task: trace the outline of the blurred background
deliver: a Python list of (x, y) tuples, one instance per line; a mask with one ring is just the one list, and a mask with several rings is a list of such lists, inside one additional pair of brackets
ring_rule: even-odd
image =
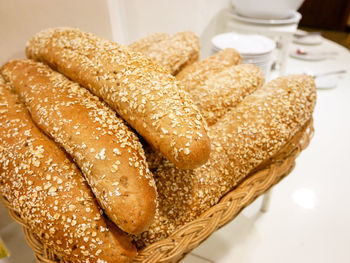
[(45, 28), (59, 26), (77, 27), (123, 44), (128, 44), (151, 33), (160, 32), (174, 33), (186, 30), (194, 31), (200, 38), (201, 46), (201, 58), (206, 57), (213, 53), (211, 42), (214, 36), (226, 32), (236, 32), (246, 34), (258, 34), (268, 36), (276, 42), (276, 49), (270, 61), (265, 65), (267, 74), (271, 69), (282, 75), (286, 72), (285, 60), (288, 55), (290, 44), (298, 37), (297, 41), (307, 45), (316, 45), (321, 43), (323, 38), (330, 39), (349, 49), (350, 45), (349, 29), (350, 25), (350, 1), (346, 0), (218, 0), (149, 0), (145, 1), (139, 0), (54, 0), (50, 1), (40, 0), (0, 0), (0, 30), (1, 34), (0, 47), (0, 64), (4, 63), (10, 59), (24, 56), (24, 48), (26, 40), (35, 33)]
[[(44, 28), (58, 26), (67, 26), (78, 27), (82, 29), (119, 42), (125, 44), (129, 43), (148, 34), (156, 32), (164, 32), (173, 33), (184, 30), (191, 30), (198, 34), (203, 40), (203, 35), (211, 35), (226, 30), (223, 25), (233, 19), (223, 16), (224, 10), (234, 10), (236, 4), (247, 2), (251, 8), (258, 7), (253, 1), (223, 0), (179, 0), (175, 1), (169, 0), (150, 0), (146, 1), (138, 0), (54, 0), (50, 1), (40, 0), (0, 0), (0, 30), (1, 34), (0, 43), (0, 49), (5, 51), (0, 53), (0, 63), (3, 63), (10, 58), (22, 55), (25, 42), (30, 36)], [(272, 10), (276, 8), (276, 3), (285, 3), (284, 8), (297, 8), (302, 17), (299, 23), (299, 28), (309, 31), (320, 31), (323, 36), (349, 48), (350, 44), (349, 30), (350, 24), (350, 1), (346, 0), (294, 0), (272, 1), (264, 0), (255, 2)]]
[(301, 28), (308, 31), (321, 31), (323, 36), (340, 44), (350, 49), (350, 0), (306, 0), (298, 10), (302, 16), (299, 26)]

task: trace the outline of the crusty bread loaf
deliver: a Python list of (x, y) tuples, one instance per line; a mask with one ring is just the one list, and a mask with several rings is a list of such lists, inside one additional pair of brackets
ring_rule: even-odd
[[(198, 71), (197, 77), (200, 79), (200, 72), (203, 74), (203, 78), (210, 76), (205, 82), (201, 83), (189, 90), (189, 94), (198, 106), (207, 122), (208, 126), (212, 126), (232, 108), (236, 106), (247, 96), (263, 85), (264, 80), (264, 76), (259, 68), (253, 65), (246, 64), (228, 67), (224, 67), (221, 71), (219, 69), (212, 71), (208, 67), (208, 72), (206, 71)], [(144, 144), (145, 153), (148, 165), (151, 171), (157, 168), (162, 162), (164, 158), (158, 151), (154, 151), (149, 145)], [(186, 83), (191, 83), (190, 77), (188, 78)]]
[(210, 151), (210, 143), (206, 132), (204, 120), (197, 108), (190, 99), (187, 93), (181, 89), (170, 74), (160, 66), (156, 65), (149, 59), (139, 53), (130, 51), (125, 47), (121, 46), (116, 43), (99, 38), (92, 34), (86, 33), (77, 29), (63, 28), (43, 30), (28, 41), (26, 50), (27, 56), (36, 60), (43, 61), (88, 89), (108, 103), (123, 118), (149, 143), (169, 160), (181, 168), (194, 168), (200, 166), (208, 160)]
[(33, 119), (41, 129), (51, 137), (72, 156), (82, 171), (93, 191), (99, 203), (111, 220), (117, 224), (121, 229), (129, 233), (138, 233), (147, 229), (153, 218), (156, 206), (156, 191), (151, 173), (146, 165), (143, 149), (136, 136), (113, 111), (87, 90), (41, 63), (28, 60), (16, 60), (8, 63), (3, 66), (1, 71), (5, 79), (10, 82), (14, 89), (20, 96), (28, 108)]
[(162, 41), (166, 40), (170, 38), (170, 35), (166, 33), (155, 33), (153, 34), (148, 35), (145, 37), (141, 38), (129, 45), (130, 46), (128, 47), (137, 52), (142, 52), (140, 53), (147, 52), (151, 47), (151, 46)]
[(311, 117), (315, 105), (316, 95), (314, 82), (312, 77), (294, 75), (273, 80), (247, 97), (214, 125), (209, 128), (209, 135), (211, 139), (212, 152), (208, 163), (194, 170), (180, 170), (166, 160), (154, 171), (159, 194), (158, 199), (158, 207), (155, 220), (148, 231), (135, 238), (140, 246), (154, 242), (169, 235), (178, 227), (196, 218), (210, 207), (218, 202), (221, 197), (245, 178), (250, 172), (280, 151), (286, 144), (305, 124)]
[(222, 50), (207, 58), (200, 61), (194, 63), (186, 67), (179, 72), (175, 77), (182, 82), (188, 92), (194, 87), (198, 86), (203, 85), (206, 80), (214, 74), (220, 72), (226, 68), (231, 67), (237, 65), (241, 63), (241, 57), (238, 52), (234, 49), (230, 48), (225, 48), (227, 49)]
[(187, 79), (186, 83), (191, 85), (191, 89), (187, 91), (200, 110), (204, 118), (207, 122), (208, 126), (214, 125), (219, 119), (223, 117), (228, 110), (234, 107), (239, 103), (247, 96), (263, 85), (264, 81), (264, 76), (259, 67), (249, 64), (244, 64), (240, 65), (227, 67), (222, 70), (215, 73), (209, 72), (203, 72), (206, 81), (202, 82), (196, 86), (192, 86), (191, 80)]
[[(194, 63), (187, 66), (179, 72), (176, 76), (182, 83), (186, 91), (190, 94), (192, 99), (198, 107), (209, 126), (213, 125), (217, 120), (223, 116), (228, 109), (235, 106), (246, 96), (262, 85), (264, 81), (264, 76), (259, 67), (247, 64), (234, 67), (241, 62), (241, 57), (237, 51), (231, 48), (227, 48), (206, 59)], [(139, 51), (152, 58), (156, 58), (153, 60), (163, 66), (169, 64), (173, 57), (181, 57), (175, 53), (186, 53), (187, 47), (186, 41), (174, 41), (169, 35), (162, 33), (157, 33), (148, 36), (135, 42), (129, 46), (135, 51)], [(179, 32), (177, 35), (184, 34)]]
[(194, 62), (198, 60), (199, 56), (199, 39), (193, 32), (187, 31), (185, 32), (179, 32), (171, 36), (166, 34), (158, 33), (147, 36), (129, 45), (130, 48), (134, 50), (142, 53), (153, 60), (156, 63), (162, 66), (167, 70), (173, 75), (175, 75), (181, 70), (185, 67), (190, 65)]
[(30, 229), (42, 243), (66, 262), (129, 262), (136, 254), (136, 249), (127, 235), (111, 225), (107, 225), (90, 189), (83, 178), (82, 174), (61, 149), (41, 132), (33, 123), (27, 110), (8, 86), (0, 84), (0, 193), (20, 215)]

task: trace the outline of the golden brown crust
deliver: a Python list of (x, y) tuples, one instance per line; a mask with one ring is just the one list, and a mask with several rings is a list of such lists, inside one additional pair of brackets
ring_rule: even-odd
[(158, 33), (147, 36), (131, 44), (129, 47), (136, 51), (140, 52), (150, 58), (156, 63), (162, 66), (167, 70), (173, 75), (175, 75), (179, 72), (185, 67), (193, 63), (198, 60), (199, 56), (199, 39), (194, 33), (189, 31), (179, 32), (171, 36), (163, 33)]
[(213, 74), (220, 72), (226, 68), (231, 67), (237, 65), (241, 63), (241, 57), (236, 50), (231, 48), (226, 49), (222, 50), (215, 54), (203, 60), (194, 63), (186, 67), (179, 72), (175, 77), (182, 82), (185, 87), (185, 91), (189, 91), (194, 87), (198, 86), (203, 85), (206, 80)]
[(209, 128), (212, 151), (208, 163), (194, 170), (179, 170), (166, 160), (154, 172), (157, 187), (159, 192), (158, 207), (155, 219), (149, 230), (141, 235), (135, 238), (140, 246), (151, 243), (166, 237), (178, 227), (196, 218), (210, 207), (216, 204), (223, 195), (229, 191), (241, 181), (254, 169), (277, 153), (311, 117), (315, 105), (316, 97), (315, 85), (312, 77), (294, 75), (296, 76), (282, 77), (270, 82), (247, 97), (214, 125)]
[[(247, 96), (263, 85), (264, 81), (264, 76), (259, 67), (249, 64), (244, 64), (225, 68), (221, 71), (215, 73), (211, 72), (207, 72), (206, 81), (191, 88), (188, 92), (200, 110), (204, 118), (207, 122), (208, 126), (212, 126), (221, 118), (225, 115), (228, 110), (236, 106)], [(186, 83), (190, 83), (189, 79)]]
[(39, 131), (32, 121), (26, 109), (15, 94), (11, 92), (8, 86), (0, 84), (0, 194), (8, 200), (11, 206), (19, 213), (30, 229), (39, 239), (44, 244), (62, 258), (71, 262), (129, 262), (136, 254), (136, 249), (125, 234), (114, 227), (107, 226), (101, 211), (97, 204), (91, 191), (79, 170), (67, 157), (63, 151), (52, 141)]
[(175, 77), (182, 82), (184, 89), (189, 93), (200, 110), (207, 122), (208, 126), (214, 125), (230, 108), (234, 107), (248, 95), (261, 86), (264, 81), (264, 77), (259, 67), (247, 64), (243, 65), (238, 65), (241, 61), (241, 57), (236, 50), (228, 48), (221, 51), (208, 58), (192, 64), (181, 71)]
[[(202, 78), (207, 79), (197, 86), (193, 86), (189, 93), (193, 100), (201, 111), (209, 126), (213, 125), (226, 114), (226, 112), (238, 105), (244, 98), (262, 86), (264, 82), (264, 76), (259, 67), (248, 64), (233, 66), (226, 66), (220, 69), (219, 67), (211, 70), (208, 63), (204, 63), (203, 68), (198, 65), (197, 77), (200, 79), (199, 73), (203, 74)], [(149, 145), (144, 144), (145, 153), (148, 164), (152, 172), (163, 162), (163, 158), (161, 154), (153, 149)], [(187, 78), (187, 83), (191, 84), (190, 78)], [(222, 53), (219, 57), (226, 53)], [(232, 61), (232, 59), (227, 60)], [(204, 69), (209, 71), (204, 71)]]
[(142, 148), (136, 136), (115, 113), (97, 98), (85, 89), (41, 63), (28, 60), (17, 60), (5, 64), (2, 69), (2, 73), (23, 100), (30, 111), (33, 119), (41, 129), (51, 137), (72, 156), (82, 171), (100, 204), (111, 220), (117, 224), (120, 228), (129, 233), (139, 233), (147, 228), (153, 219), (155, 210), (156, 191), (152, 175), (147, 166)]
[(115, 43), (99, 38), (92, 34), (82, 32), (77, 29), (57, 28), (42, 31), (29, 40), (26, 51), (28, 57), (38, 60), (43, 61), (88, 89), (105, 101), (156, 149), (160, 151), (166, 158), (181, 168), (195, 168), (206, 162), (209, 157), (210, 149), (210, 143), (206, 132), (205, 123), (200, 113), (186, 92), (179, 88), (175, 80), (167, 71), (139, 53), (133, 52)]
[(147, 35), (147, 36), (136, 41), (129, 45), (128, 47), (134, 51), (143, 53), (150, 49), (151, 46), (162, 41), (166, 40), (170, 38), (170, 35), (166, 33), (155, 33), (153, 34)]

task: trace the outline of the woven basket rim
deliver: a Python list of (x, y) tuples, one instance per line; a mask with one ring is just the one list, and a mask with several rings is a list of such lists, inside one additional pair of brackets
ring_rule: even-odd
[[(295, 147), (288, 154), (281, 159), (277, 158), (272, 160), (268, 165), (250, 175), (241, 182), (238, 186), (228, 193), (215, 205), (202, 214), (200, 217), (179, 228), (168, 237), (152, 244), (140, 250), (133, 262), (145, 262), (149, 263), (162, 262), (177, 262), (184, 257), (208, 238), (213, 233), (234, 219), (241, 211), (258, 197), (263, 194), (276, 184), (293, 170), (296, 157), (308, 146), (314, 132), (312, 116), (304, 127), (304, 131), (300, 139), (295, 142)], [(18, 223), (22, 225), (24, 235), (28, 244), (32, 249), (38, 263), (50, 263), (65, 262), (57, 258), (52, 251), (42, 244), (29, 229), (25, 221), (21, 218), (19, 213), (13, 209), (5, 198), (0, 195), (0, 198), (8, 209), (10, 216)]]

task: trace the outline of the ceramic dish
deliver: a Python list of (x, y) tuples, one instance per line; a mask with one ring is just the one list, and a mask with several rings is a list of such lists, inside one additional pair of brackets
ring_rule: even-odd
[(254, 18), (241, 15), (235, 10), (232, 10), (230, 13), (233, 18), (237, 20), (242, 22), (246, 22), (255, 24), (270, 25), (281, 25), (298, 23), (302, 17), (300, 13), (294, 11), (290, 17), (282, 19), (268, 19)]
[(242, 56), (248, 55), (252, 56), (253, 55), (257, 56), (258, 55), (262, 55), (267, 54), (271, 52), (275, 49), (276, 45), (274, 41), (266, 37), (261, 35), (251, 34), (242, 34), (232, 32), (226, 33), (214, 36), (212, 40), (212, 43), (215, 49), (220, 50), (227, 48), (233, 48), (237, 50)]

